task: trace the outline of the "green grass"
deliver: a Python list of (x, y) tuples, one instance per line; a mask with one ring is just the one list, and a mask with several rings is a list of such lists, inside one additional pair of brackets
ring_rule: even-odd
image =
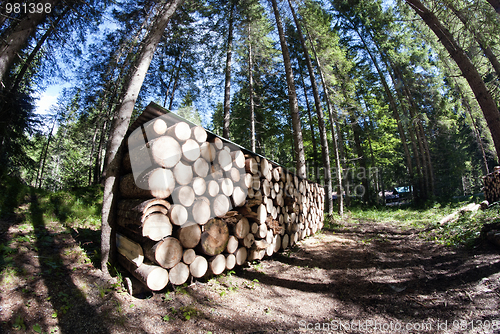
[[(37, 204), (35, 208), (37, 214), (42, 217), (45, 224), (51, 221), (57, 221), (63, 224), (70, 224), (72, 228), (99, 226), (100, 224), (102, 201), (102, 187), (99, 185), (68, 190), (63, 190), (55, 192), (49, 192), (42, 189), (37, 189), (26, 185), (16, 178), (3, 175), (0, 178), (0, 188), (4, 188), (4, 191), (0, 192), (0, 217), (6, 217), (16, 214), (24, 214), (24, 221), (21, 223), (28, 223), (28, 226), (38, 222), (34, 222), (32, 217), (34, 212), (30, 214), (31, 206), (36, 197)], [(25, 230), (27, 225), (21, 225)]]
[(466, 212), (460, 215), (458, 219), (442, 226), (435, 224), (431, 230), (422, 233), (422, 237), (427, 239), (436, 241), (449, 246), (453, 246), (464, 245), (468, 247), (472, 247), (476, 245), (480, 239), (480, 232), (483, 225), (500, 221), (500, 205), (496, 205), (484, 211), (480, 210), (474, 213)]
[(439, 223), (444, 217), (458, 210), (470, 202), (461, 202), (457, 203), (437, 203), (430, 207), (424, 208), (401, 207), (371, 208), (364, 208), (356, 207), (347, 209), (343, 218), (335, 214), (331, 215), (325, 215), (325, 228), (332, 230), (342, 229), (345, 223), (356, 224), (361, 221), (375, 224), (382, 223), (392, 223), (403, 229), (408, 229), (412, 228), (420, 230), (419, 236), (426, 240), (438, 242), (448, 246), (457, 246), (461, 245), (470, 246), (474, 246), (479, 240), (481, 227), (486, 223), (496, 222), (500, 221), (500, 206), (496, 205), (484, 211), (480, 210), (475, 213), (467, 212), (458, 216), (458, 219), (442, 226)]
[(460, 207), (467, 203), (442, 204), (438, 203), (433, 206), (424, 209), (408, 207), (404, 208), (393, 207), (379, 208), (353, 208), (348, 214), (351, 219), (355, 219), (372, 220), (378, 222), (396, 222), (403, 227), (425, 228), (430, 224), (437, 222)]
[(93, 186), (91, 187), (81, 188), (74, 190), (65, 190), (52, 193), (40, 191), (38, 197), (40, 209), (43, 211), (44, 218), (51, 220), (56, 220), (62, 223), (70, 223), (72, 227), (92, 227), (99, 226), (101, 217), (102, 199), (102, 191), (100, 186)]
[(30, 193), (30, 187), (21, 182), (18, 178), (10, 177), (4, 174), (0, 174), (0, 188), (3, 189), (0, 193), (0, 217), (8, 217), (14, 215), (16, 210)]

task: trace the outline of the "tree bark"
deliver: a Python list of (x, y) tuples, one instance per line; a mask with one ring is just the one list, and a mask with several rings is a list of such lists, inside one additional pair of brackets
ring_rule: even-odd
[(91, 149), (89, 155), (89, 159), (88, 178), (88, 185), (91, 186), (92, 184), (92, 175), (93, 167), (92, 163), (94, 154), (96, 147), (96, 139), (99, 127), (99, 121), (95, 127), (93, 137), (91, 143)]
[(335, 171), (337, 179), (337, 192), (338, 212), (341, 217), (343, 216), (343, 208), (344, 204), (343, 197), (342, 174), (342, 170), (338, 146), (338, 134), (335, 128), (335, 124), (337, 120), (334, 116), (332, 111), (332, 107), (329, 95), (328, 90), (324, 76), (319, 58), (317, 54), (311, 37), (309, 33), (307, 33), (316, 62), (318, 67), (318, 71), (320, 75), (328, 111), (330, 121), (332, 136), (333, 149), (335, 156), (336, 166)]
[[(173, 85), (172, 92), (170, 98), (169, 106), (168, 110), (172, 110), (175, 92), (176, 91), (181, 69), (183, 57), (184, 57), (185, 52), (184, 50), (179, 61), (179, 64), (176, 71)], [(184, 0), (180, 0), (182, 1)]]
[(101, 164), (102, 150), (104, 142), (104, 140), (107, 134), (107, 125), (109, 124), (109, 120), (108, 115), (104, 116), (106, 117), (102, 125), (99, 142), (97, 150), (97, 152), (94, 164), (94, 184), (97, 184), (101, 182), (102, 176)]
[(321, 101), (311, 60), (305, 40), (303, 36), (301, 28), (293, 7), (289, 0), (289, 3), (303, 50), (308, 70), (314, 97), (316, 113), (318, 118), (318, 127), (320, 134), (320, 140), (322, 155), (323, 167), (325, 171), (324, 175), (325, 177), (326, 195), (326, 211), (332, 214), (333, 206), (331, 172), (328, 142), (327, 137), (326, 129)]
[[(404, 95), (409, 104), (410, 123), (408, 127), (410, 134), (419, 176), (424, 178), (419, 180), (421, 189), (419, 197), (427, 198), (434, 195), (434, 182), (433, 169), (431, 160), (429, 147), (423, 126), (418, 116), (419, 112), (414, 100), (410, 89), (399, 67), (393, 63), (391, 59), (386, 56), (389, 66), (386, 61), (386, 67), (392, 68), (393, 72), (389, 72), (393, 82), (393, 84), (397, 91), (397, 86), (395, 76), (404, 84), (399, 89), (403, 92), (398, 95), (402, 101)], [(418, 143), (418, 150), (416, 144), (416, 143)], [(403, 112), (406, 113), (406, 108)]]
[(369, 189), (369, 185), (366, 173), (367, 171), (367, 166), (366, 162), (365, 153), (361, 143), (361, 136), (362, 130), (359, 124), (355, 114), (354, 110), (350, 110), (350, 121), (352, 125), (355, 147), (359, 160), (359, 166), (363, 169), (361, 181), (364, 189), (363, 198), (364, 203), (368, 203), (370, 199), (369, 196), (370, 193)]
[(482, 110), (491, 133), (497, 155), (497, 160), (500, 153), (500, 114), (493, 98), (484, 83), (479, 73), (465, 53), (455, 40), (452, 34), (445, 28), (434, 14), (418, 0), (405, 0), (416, 12), (436, 35), (454, 60), (469, 84)]
[(295, 87), (289, 52), (286, 42), (280, 15), (277, 5), (276, 0), (271, 0), (278, 30), (284, 63), (287, 83), (288, 91), (289, 105), (291, 114), (294, 139), (295, 152), (297, 160), (296, 165), (297, 175), (302, 178), (306, 178), (305, 156), (303, 142), (301, 124)]
[(174, 62), (175, 68), (172, 68), (170, 72), (170, 75), (169, 80), (167, 85), (166, 86), (162, 80), (163, 85), (166, 89), (165, 96), (163, 104), (163, 107), (166, 108), (166, 106), (167, 100), (170, 94), (170, 87), (174, 79), (175, 75), (174, 73), (176, 68), (177, 68), (180, 66), (180, 62), (179, 61), (179, 65), (176, 65), (181, 57), (178, 53)]
[(21, 69), (17, 75), (13, 85), (11, 89), (11, 93), (12, 92), (16, 91), (25, 74), (46, 40), (53, 32), (55, 28), (63, 17), (65, 17), (71, 8), (67, 7), (63, 12), (63, 13), (59, 15), (55, 22), (54, 21), (51, 25), (37, 43), (37, 44), (28, 57), (25, 61)]
[(230, 15), (228, 25), (229, 25), (227, 45), (226, 59), (225, 80), (224, 102), (224, 106), (223, 137), (229, 139), (230, 112), (230, 97), (231, 75), (232, 49), (233, 39), (234, 19), (235, 1), (231, 1), (230, 6)]
[(485, 171), (485, 175), (490, 173), (485, 151), (482, 141), (481, 137), (480, 132), (475, 121), (472, 113), (472, 109), (468, 101), (460, 89), (460, 95), (461, 93), (462, 100), (471, 119), (472, 125), (473, 125), (474, 133), (482, 154)]
[(250, 34), (251, 33), (250, 26), (249, 22), (248, 29), (249, 38), (248, 42), (249, 46), (248, 47), (249, 53), (248, 57), (249, 57), (248, 63), (249, 83), (250, 105), (250, 111), (251, 133), (251, 151), (256, 152), (255, 116), (255, 108), (254, 101), (253, 96), (254, 98), (253, 75), (253, 65), (252, 50), (252, 46)]
[(393, 115), (397, 122), (398, 130), (400, 134), (401, 140), (403, 147), (407, 163), (407, 168), (410, 178), (410, 179), (413, 184), (413, 168), (411, 159), (404, 130), (399, 114), (394, 97), (391, 91), (383, 73), (379, 65), (377, 60), (372, 53), (369, 48), (364, 38), (360, 32), (359, 32), (353, 24), (352, 28), (357, 34), (360, 38), (366, 50), (376, 69), (379, 76), (391, 108), (393, 112)]
[(101, 232), (101, 269), (106, 276), (109, 276), (108, 266), (108, 261), (115, 262), (114, 235), (113, 227), (115, 222), (115, 208), (117, 200), (115, 194), (117, 194), (118, 178), (120, 174), (122, 143), (129, 125), (132, 112), (139, 93), (157, 46), (171, 17), (183, 0), (173, 0), (169, 2), (158, 6), (158, 13), (155, 18), (155, 24), (145, 37), (142, 48), (130, 75), (130, 80), (124, 89), (123, 99), (117, 109), (117, 113), (113, 121), (106, 155), (107, 167), (103, 198)]
[(301, 80), (301, 82), (303, 87), (305, 100), (308, 114), (308, 118), (311, 136), (312, 145), (313, 149), (312, 156), (313, 154), (313, 164), (314, 172), (312, 176), (315, 178), (316, 182), (320, 182), (318, 170), (317, 144), (316, 141), (313, 121), (311, 109), (304, 80), (301, 70), (300, 74)]
[[(486, 42), (481, 34), (477, 32), (474, 28), (470, 26), (468, 21), (461, 11), (456, 8), (451, 1), (447, 1), (446, 5), (460, 20), (463, 24), (465, 28), (469, 30), (474, 36), (474, 38), (481, 48), (485, 56), (487, 57), (495, 71), (497, 76), (500, 77), (500, 62)], [(498, 5), (500, 9), (500, 0)]]
[[(47, 16), (47, 11), (44, 10), (40, 13), (29, 13), (19, 22), (8, 36), (2, 36), (0, 44), (0, 82), (2, 82), (4, 77), (19, 51), (23, 48), (29, 38), (34, 32), (36, 28)], [(53, 11), (55, 6), (60, 1), (58, 0), (47, 0), (43, 2), (44, 6), (48, 3)]]
[(42, 159), (41, 160), (40, 170), (37, 174), (37, 178), (35, 184), (38, 188), (41, 188), (43, 180), (43, 176), (46, 160), (46, 156), (47, 158), (48, 151), (52, 137), (53, 130), (57, 121), (56, 117), (54, 117), (54, 119), (45, 147)]

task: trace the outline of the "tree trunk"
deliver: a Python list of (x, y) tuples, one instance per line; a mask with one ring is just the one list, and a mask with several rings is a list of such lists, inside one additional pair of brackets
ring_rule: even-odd
[[(184, 57), (185, 52), (184, 50), (179, 61), (179, 64), (177, 68), (174, 80), (172, 91), (170, 98), (169, 106), (168, 110), (172, 110), (175, 92), (176, 91), (181, 69), (183, 57)], [(178, 0), (173, 0), (176, 1)], [(184, 0), (180, 0), (182, 1)]]
[[(414, 128), (411, 123), (408, 127), (408, 131), (410, 136), (410, 140), (412, 147), (414, 157), (417, 167), (418, 180), (413, 180), (414, 182), (418, 182), (418, 186), (416, 198), (421, 199), (425, 198), (425, 194), (427, 191), (425, 186), (424, 171), (424, 167), (421, 162), (422, 161), (421, 157), (422, 153), (419, 149), (417, 138), (415, 133)], [(404, 117), (411, 119), (407, 114), (407, 110), (403, 109)]]
[[(419, 176), (419, 184), (420, 188), (417, 197), (423, 199), (428, 198), (429, 194), (434, 194), (434, 185), (432, 168), (432, 164), (430, 160), (430, 153), (428, 150), (428, 146), (423, 127), (420, 123), (418, 117), (418, 109), (414, 102), (410, 88), (408, 86), (400, 68), (392, 62), (390, 58), (387, 57), (393, 73), (390, 73), (394, 86), (399, 93), (399, 97), (402, 103), (404, 95), (409, 104), (409, 108), (402, 108), (405, 115), (409, 120), (409, 124), (408, 128), (417, 167), (417, 172)], [(400, 92), (398, 91), (395, 77), (401, 81)], [(410, 111), (410, 117), (407, 116), (407, 109)], [(386, 66), (390, 66), (386, 62)]]
[[(33, 34), (39, 24), (43, 22), (48, 12), (44, 10), (40, 13), (34, 12), (35, 13), (30, 13), (23, 17), (19, 22), (8, 36), (2, 36), (0, 44), (0, 82), (2, 82), (5, 75), (19, 52), (25, 45), (30, 36)], [(58, 0), (47, 0), (43, 2), (45, 8), (46, 4), (50, 5), (51, 10), (54, 10), (55, 5), (60, 1)]]
[(296, 165), (297, 175), (302, 178), (307, 178), (306, 174), (305, 157), (301, 125), (297, 99), (290, 57), (283, 30), (280, 14), (277, 5), (276, 0), (271, 0), (278, 30), (284, 63), (285, 68), (288, 91), (289, 105), (291, 114), (294, 139), (295, 152), (297, 161)]
[(404, 130), (399, 114), (394, 97), (391, 91), (383, 73), (378, 64), (378, 62), (370, 50), (363, 36), (353, 25), (352, 27), (360, 38), (364, 46), (378, 73), (385, 92), (391, 108), (393, 112), (393, 115), (397, 122), (398, 130), (400, 134), (401, 140), (406, 158), (408, 174), (409, 174), (411, 182), (413, 183), (413, 168), (411, 159)]
[[(481, 34), (477, 32), (474, 28), (470, 26), (468, 21), (466, 17), (455, 7), (451, 1), (446, 1), (446, 5), (460, 20), (463, 24), (465, 28), (469, 30), (474, 36), (474, 38), (481, 48), (485, 56), (487, 57), (495, 71), (497, 76), (500, 77), (500, 62), (486, 42)], [(500, 7), (500, 1), (499, 4)]]
[(308, 114), (308, 119), (310, 128), (311, 138), (313, 149), (312, 156), (313, 154), (313, 164), (314, 172), (312, 176), (315, 178), (316, 182), (320, 182), (319, 178), (318, 167), (317, 147), (315, 135), (314, 126), (311, 109), (304, 80), (301, 69), (300, 72), (301, 82), (303, 87), (305, 100)]
[(250, 111), (251, 133), (251, 148), (252, 152), (256, 152), (256, 148), (255, 117), (255, 108), (254, 101), (253, 96), (254, 98), (253, 75), (253, 65), (252, 50), (252, 46), (250, 34), (251, 33), (250, 28), (250, 22), (248, 28), (249, 39), (248, 43), (249, 43), (248, 49), (249, 54), (248, 55), (249, 58), (248, 63), (249, 83), (250, 105)]
[[(176, 69), (180, 67), (185, 51), (183, 51), (181, 55), (177, 54), (174, 63), (175, 67), (171, 69), (168, 84), (166, 85), (162, 82), (166, 89), (165, 96), (163, 104), (163, 107), (166, 108), (167, 99), (168, 99), (170, 92), (170, 87), (174, 79), (175, 75), (174, 73)], [(179, 63), (178, 65), (176, 64)]]
[(223, 138), (229, 139), (230, 113), (230, 96), (231, 74), (232, 50), (233, 39), (234, 19), (235, 2), (231, 0), (230, 7), (230, 15), (228, 23), (228, 34), (227, 47), (226, 58), (225, 81), (224, 104)]
[[(132, 70), (127, 66), (122, 66), (117, 77), (112, 77), (104, 90), (103, 102), (109, 96), (106, 116), (101, 135), (100, 144), (101, 147), (98, 158), (100, 164), (102, 161), (102, 174), (100, 174), (102, 184), (104, 185), (108, 161), (100, 156), (102, 148), (103, 142), (105, 138), (109, 145), (109, 138), (111, 130), (108, 127), (112, 128), (113, 124), (113, 119), (123, 100), (126, 93), (126, 89), (121, 87), (127, 87), (126, 83), (131, 80), (131, 74)], [(130, 55), (134, 47), (138, 42), (140, 36), (145, 29), (149, 29), (151, 25), (148, 20), (144, 20), (140, 27), (136, 31), (135, 35), (124, 41), (113, 59), (108, 66), (107, 77), (112, 75), (112, 73), (115, 69), (116, 64), (118, 64), (123, 55)], [(148, 18), (155, 11), (151, 8), (149, 11)]]
[(344, 204), (343, 197), (342, 174), (342, 170), (338, 146), (338, 134), (335, 128), (335, 124), (337, 120), (334, 116), (332, 111), (332, 107), (329, 95), (328, 90), (322, 69), (320, 61), (315, 49), (311, 36), (307, 33), (311, 46), (317, 65), (323, 87), (328, 112), (330, 121), (332, 136), (333, 149), (335, 155), (336, 167), (337, 187), (337, 192), (338, 212), (341, 217), (343, 216), (343, 208)]
[(460, 47), (452, 35), (441, 23), (435, 15), (418, 0), (405, 0), (416, 12), (436, 35), (455, 61), (469, 84), (482, 110), (491, 133), (497, 155), (497, 160), (500, 153), (500, 114), (493, 98), (484, 83), (479, 73), (465, 53)]
[[(331, 123), (332, 121), (331, 115), (335, 116), (334, 117), (333, 121), (335, 124), (336, 132), (338, 135), (338, 141), (337, 139), (340, 162), (342, 170), (347, 170), (347, 163), (348, 159), (344, 145), (344, 135), (339, 122), (337, 118), (338, 113), (332, 105), (333, 114), (329, 115)], [(342, 189), (344, 190), (345, 194), (343, 198), (343, 205), (348, 208), (351, 204), (351, 196), (349, 192), (349, 181), (346, 175), (342, 174), (343, 177), (342, 182)], [(344, 121), (344, 126), (346, 125), (346, 121)]]
[(158, 13), (155, 18), (155, 24), (145, 37), (142, 48), (130, 75), (130, 80), (124, 89), (123, 99), (117, 110), (117, 114), (113, 121), (109, 142), (106, 155), (107, 167), (103, 198), (101, 233), (101, 269), (106, 276), (109, 276), (108, 262), (114, 263), (114, 233), (112, 229), (115, 222), (115, 208), (117, 199), (114, 194), (117, 194), (118, 178), (120, 174), (122, 143), (129, 124), (132, 112), (138, 95), (157, 46), (171, 17), (183, 0), (173, 0), (165, 4), (158, 5)]
[(359, 164), (362, 169), (363, 170), (361, 174), (363, 175), (361, 179), (362, 185), (364, 189), (364, 192), (362, 197), (364, 202), (367, 204), (369, 201), (369, 185), (366, 173), (367, 171), (367, 166), (366, 162), (365, 153), (361, 143), (361, 136), (362, 130), (359, 124), (355, 114), (354, 110), (350, 110), (350, 121), (352, 125), (356, 152), (359, 160)]
[(473, 126), (475, 136), (480, 148), (482, 154), (485, 171), (485, 175), (490, 173), (485, 151), (484, 146), (482, 142), (481, 136), (475, 120), (472, 113), (472, 109), (468, 101), (464, 95), (463, 94), (461, 90), (460, 91), (460, 95), (461, 93), (462, 100), (471, 119)]
[(57, 121), (56, 117), (54, 117), (54, 119), (45, 147), (42, 159), (41, 160), (40, 170), (37, 174), (37, 178), (35, 184), (38, 188), (41, 188), (43, 180), (43, 175), (47, 156), (49, 147), (52, 137), (52, 133), (54, 128)]
[(323, 163), (326, 191), (326, 211), (332, 214), (333, 208), (332, 189), (331, 172), (328, 141), (321, 102), (314, 72), (306, 43), (302, 33), (301, 28), (293, 7), (289, 1), (290, 6), (303, 50), (308, 70), (315, 103), (315, 107), (318, 120), (318, 127), (320, 134), (320, 141), (322, 152), (322, 159)]
[(500, 15), (500, 0), (487, 0), (497, 13)]
[(22, 80), (25, 74), (46, 40), (53, 32), (62, 18), (66, 16), (70, 9), (68, 6), (58, 17), (51, 25), (37, 43), (37, 44), (28, 57), (25, 61), (21, 69), (17, 75), (13, 85), (10, 92), (15, 92), (18, 88), (18, 87)]
[[(371, 166), (374, 167), (376, 166), (373, 150), (371, 136), (371, 129), (373, 129), (373, 126), (371, 125), (371, 121), (367, 121), (365, 117), (364, 124), (364, 128), (367, 129), (367, 138), (369, 146), (371, 163)], [(378, 179), (379, 179), (378, 171), (374, 174), (375, 178), (373, 181), (375, 193), (375, 198), (374, 196), (375, 203), (378, 203), (378, 194), (380, 190), (379, 187), (379, 183)], [(365, 107), (367, 111), (369, 109), (368, 108), (366, 104), (366, 101), (364, 101)], [(369, 176), (371, 176), (372, 175), (370, 171)], [(372, 200), (373, 202), (373, 197)]]
[(99, 127), (99, 121), (95, 128), (91, 144), (91, 149), (89, 155), (89, 159), (88, 178), (88, 185), (91, 186), (92, 184), (92, 176), (93, 166), (92, 162), (96, 147), (96, 139)]
[(102, 176), (101, 164), (102, 156), (102, 151), (105, 137), (107, 136), (107, 126), (109, 123), (109, 119), (107, 114), (106, 118), (103, 123), (101, 130), (100, 137), (94, 164), (94, 184), (97, 184), (101, 182)]

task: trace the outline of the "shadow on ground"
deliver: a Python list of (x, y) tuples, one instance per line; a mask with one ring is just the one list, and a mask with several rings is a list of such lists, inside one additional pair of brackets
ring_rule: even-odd
[[(474, 249), (446, 247), (419, 239), (416, 231), (403, 231), (391, 226), (376, 226), (371, 222), (357, 227), (324, 232), (319, 241), (306, 240), (295, 252), (275, 254), (265, 270), (245, 270), (239, 275), (250, 280), (256, 280), (270, 287), (281, 287), (308, 293), (329, 294), (343, 303), (358, 307), (368, 314), (378, 314), (382, 312), (401, 320), (415, 319), (424, 320), (430, 317), (438, 317), (442, 319), (452, 319), (459, 314), (490, 308), (490, 293), (498, 298), (500, 291), (498, 282), (485, 289), (484, 295), (477, 292), (474, 287), (490, 276), (500, 273), (500, 256), (498, 250), (486, 244)], [(498, 311), (484, 311), (482, 317), (490, 318), (499, 315)], [(287, 272), (295, 272), (293, 268), (300, 268), (306, 272), (307, 278), (298, 272), (293, 275)], [(342, 318), (342, 311), (334, 310), (335, 314)]]
[(58, 235), (50, 233), (46, 228), (43, 217), (43, 212), (39, 206), (36, 194), (33, 191), (30, 206), (30, 213), (34, 228), (34, 232), (36, 237), (35, 243), (40, 261), (41, 276), (48, 290), (49, 299), (55, 311), (52, 316), (58, 318), (58, 324), (61, 333), (80, 333), (84, 332), (103, 333), (111, 333), (104, 324), (102, 317), (96, 310), (95, 306), (89, 304), (86, 300), (84, 292), (79, 289), (72, 281), (71, 272), (64, 263), (60, 253), (64, 240)]

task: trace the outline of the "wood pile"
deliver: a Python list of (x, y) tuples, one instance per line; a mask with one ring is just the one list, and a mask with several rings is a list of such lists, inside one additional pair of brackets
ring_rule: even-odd
[(493, 172), (488, 174), (483, 177), (484, 183), (484, 192), (485, 200), (487, 200), (489, 204), (500, 201), (500, 167), (496, 165)]
[(120, 200), (118, 205), (116, 235), (119, 262), (135, 277), (152, 290), (161, 290), (169, 283), (179, 286), (191, 278), (199, 278), (223, 272), (242, 265), (247, 261), (259, 260), (285, 249), (323, 227), (324, 190), (320, 185), (299, 178), (282, 167), (266, 159), (218, 137), (170, 113), (164, 114), (160, 107), (149, 108), (162, 115), (146, 122), (147, 118), (143, 117), (130, 128), (122, 168), (124, 172), (120, 182)]

